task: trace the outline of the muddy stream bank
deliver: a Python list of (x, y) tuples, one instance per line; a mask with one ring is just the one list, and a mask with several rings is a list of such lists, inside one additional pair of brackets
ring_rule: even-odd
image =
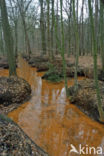
[[(20, 58), (19, 61), (19, 66), (17, 70), (19, 76), (23, 78), (28, 81), (31, 85), (32, 89), (32, 97), (29, 102), (27, 102), (22, 105), (15, 110), (8, 114), (8, 116), (14, 120), (23, 130), (33, 141), (47, 152), (48, 152), (50, 156), (73, 156), (76, 154), (70, 153), (69, 154), (70, 148), (70, 144), (73, 144), (77, 149), (81, 143), (83, 147), (87, 145), (92, 147), (93, 145), (95, 147), (102, 146), (104, 150), (104, 126), (92, 120), (86, 116), (75, 106), (71, 104), (70, 104), (65, 95), (64, 83), (63, 82), (59, 83), (51, 83), (45, 80), (40, 79), (42, 78), (43, 73), (37, 73), (35, 68), (30, 67), (27, 62)], [(0, 76), (5, 76), (8, 74), (8, 70), (4, 69), (2, 69), (0, 73)], [(68, 86), (73, 85), (73, 79), (68, 80)], [(83, 77), (79, 77), (79, 80), (85, 79)]]

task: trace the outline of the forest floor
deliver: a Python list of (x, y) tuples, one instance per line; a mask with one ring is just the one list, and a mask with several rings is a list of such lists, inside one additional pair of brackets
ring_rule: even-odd
[[(59, 77), (63, 77), (63, 70), (62, 59), (59, 55), (55, 56), (54, 60), (50, 61), (49, 60), (48, 56), (42, 56), (44, 57), (37, 55), (39, 56), (31, 55), (29, 59), (28, 56), (24, 55), (22, 56), (27, 60), (30, 65), (30, 66), (35, 67), (37, 68), (37, 72), (47, 71), (49, 70), (49, 72), (44, 75), (43, 77), (44, 79), (48, 79), (48, 76), (50, 80), (51, 75), (55, 74), (54, 75), (56, 76), (57, 74)], [(79, 58), (79, 62), (77, 75), (80, 76), (84, 76), (88, 78), (93, 78), (94, 73), (93, 70), (93, 57), (91, 56), (80, 56)], [(66, 55), (66, 73), (67, 77), (74, 77), (75, 67), (75, 57), (73, 56), (67, 57)], [(101, 60), (99, 55), (98, 57), (98, 74), (99, 80), (103, 80), (104, 74), (101, 69)], [(49, 69), (49, 68), (51, 68), (51, 73)]]
[[(93, 67), (93, 57), (91, 56), (79, 56), (79, 66), (82, 66), (86, 68), (86, 67), (90, 67), (88, 68)], [(75, 61), (75, 57), (73, 56), (71, 56), (68, 58), (65, 59), (71, 63), (74, 63)], [(101, 58), (102, 57), (98, 56), (98, 61), (97, 59), (98, 65), (100, 68), (101, 66)]]
[[(87, 55), (89, 56), (79, 56), (79, 66), (88, 67), (92, 67), (93, 65), (93, 56)], [(39, 62), (39, 58), (43, 63), (45, 59), (46, 62), (50, 60), (49, 59), (47, 55), (43, 56), (43, 57), (38, 54), (39, 55), (31, 55), (29, 59), (27, 55), (23, 55), (23, 56), (27, 61), (28, 59), (28, 61), (32, 66), (34, 64), (35, 66), (35, 62), (37, 58)], [(73, 65), (75, 62), (75, 57), (72, 55), (68, 57), (66, 54), (65, 56), (67, 64), (68, 64), (68, 63)], [(55, 56), (53, 61), (59, 60), (62, 61), (62, 59), (60, 55), (57, 55)], [(101, 58), (99, 55), (97, 61), (99, 67), (101, 67)]]
[(3, 156), (11, 155), (12, 156), (18, 156), (16, 155), (21, 156), (48, 156), (48, 154), (47, 154), (40, 149), (40, 147), (39, 147), (25, 134), (19, 126), (10, 119), (7, 117), (3, 115), (0, 115), (0, 155)]
[[(0, 113), (4, 114), (8, 114), (10, 112), (14, 109), (15, 109), (20, 105), (29, 99), (30, 99), (31, 95), (31, 88), (27, 81), (24, 80), (24, 79), (14, 76), (10, 77), (0, 77)], [(2, 73), (2, 70), (1, 71)]]

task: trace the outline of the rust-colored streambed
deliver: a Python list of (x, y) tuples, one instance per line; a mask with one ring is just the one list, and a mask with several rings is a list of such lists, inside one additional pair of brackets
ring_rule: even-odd
[[(22, 105), (18, 108), (12, 112), (7, 115), (14, 120), (24, 131), (32, 140), (47, 152), (48, 152), (50, 156), (73, 156), (76, 154), (68, 152), (71, 150), (70, 144), (72, 144), (78, 149), (80, 143), (82, 146), (89, 147), (95, 147), (95, 148), (99, 146), (104, 147), (104, 126), (94, 121), (93, 121), (82, 113), (78, 108), (73, 105), (70, 104), (65, 95), (64, 83), (63, 82), (55, 84), (41, 79), (42, 74), (44, 73), (37, 73), (35, 68), (31, 68), (24, 60), (20, 58), (19, 61), (18, 75), (22, 77), (28, 81), (31, 85), (32, 89), (32, 97), (29, 102), (26, 103)], [(9, 72), (6, 70), (1, 70), (0, 75), (6, 76)], [(72, 85), (73, 83), (73, 79), (71, 79), (68, 83), (68, 85)], [(79, 78), (79, 80), (83, 79), (84, 78)], [(91, 154), (86, 154), (89, 155)]]

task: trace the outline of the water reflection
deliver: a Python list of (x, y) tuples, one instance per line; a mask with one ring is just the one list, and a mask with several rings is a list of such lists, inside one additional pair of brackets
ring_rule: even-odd
[[(63, 82), (57, 84), (53, 84), (44, 80), (40, 79), (43, 74), (44, 73), (36, 73), (36, 69), (30, 67), (24, 60), (20, 58), (19, 63), (19, 68), (17, 69), (18, 75), (24, 78), (31, 84), (32, 90), (32, 96), (31, 100), (12, 112), (7, 116), (11, 117), (15, 122), (17, 122), (24, 131), (40, 146), (52, 156), (73, 156), (76, 154), (70, 153), (69, 154), (70, 148), (70, 144), (71, 144), (75, 145), (77, 149), (79, 144), (92, 146), (96, 147), (100, 145), (104, 147), (104, 126), (101, 125), (93, 121), (87, 117), (78, 109), (74, 106), (68, 103), (70, 102), (66, 99), (64, 84)], [(69, 86), (73, 84), (73, 79), (68, 82)], [(4, 70), (1, 73), (5, 75), (9, 72)], [(83, 78), (79, 78), (80, 80)]]

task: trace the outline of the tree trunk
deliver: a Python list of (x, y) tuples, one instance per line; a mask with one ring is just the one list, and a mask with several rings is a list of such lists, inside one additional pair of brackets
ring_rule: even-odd
[(44, 11), (43, 6), (43, 0), (40, 0), (41, 13), (40, 18), (40, 24), (41, 34), (42, 46), (43, 54), (46, 54), (46, 42), (45, 29), (44, 15), (44, 13), (43, 9)]
[(18, 39), (17, 26), (17, 20), (15, 23), (15, 55), (16, 59), (18, 55)]
[(13, 40), (11, 32), (9, 23), (8, 18), (6, 5), (5, 0), (0, 0), (0, 6), (1, 10), (2, 22), (3, 29), (4, 37), (6, 48), (8, 58), (9, 68), (9, 73), (10, 77), (12, 75), (16, 75), (16, 68), (15, 59), (13, 47)]
[(47, 34), (48, 46), (48, 50), (50, 59), (51, 59), (51, 55), (50, 46), (50, 0), (47, 0)]
[(61, 44), (62, 44), (61, 47), (61, 53), (63, 64), (63, 72), (65, 84), (66, 94), (67, 94), (68, 87), (67, 84), (66, 69), (66, 63), (65, 58), (65, 54), (64, 41), (65, 43), (64, 36), (64, 32), (63, 19), (63, 9), (62, 11), (63, 7), (63, 0), (60, 0), (60, 4), (61, 14), (61, 41), (62, 39)]
[[(76, 50), (75, 57), (75, 73), (74, 77), (75, 83), (74, 82), (75, 90), (79, 89), (78, 88), (78, 83), (77, 76), (78, 66), (79, 52), (79, 36), (78, 25), (77, 21), (78, 23), (78, 19), (76, 19), (75, 6), (75, 0), (73, 0), (73, 15), (74, 25), (75, 39)], [(78, 17), (77, 16), (77, 18), (78, 18)]]
[(81, 20), (82, 24), (82, 31), (81, 35), (82, 33), (81, 42), (81, 46), (82, 44), (81, 49), (81, 55), (84, 55), (84, 33), (83, 22), (84, 10), (84, 0), (82, 2), (82, 22)]
[(51, 52), (52, 54), (51, 55), (53, 60), (54, 55), (53, 53), (54, 45), (54, 38), (53, 40), (54, 32), (54, 0), (52, 0), (52, 20), (51, 33), (51, 49), (52, 51)]
[[(58, 53), (58, 45), (57, 41), (58, 33), (58, 0), (57, 1), (57, 9), (56, 13), (57, 11), (56, 15), (56, 19), (54, 19), (55, 24), (54, 22), (55, 28), (55, 36), (57, 36), (56, 39), (56, 56)], [(55, 20), (56, 20), (56, 21), (55, 22)]]
[(102, 65), (102, 69), (104, 73), (104, 35), (103, 37), (104, 33), (103, 26), (104, 26), (104, 22), (103, 21), (104, 17), (103, 13), (104, 15), (104, 11), (102, 2), (100, 2), (100, 49), (101, 55)]
[(99, 46), (98, 40), (99, 42), (98, 37), (98, 25), (99, 27), (98, 22), (98, 0), (95, 0), (95, 30), (96, 34), (95, 35), (97, 47), (97, 51), (98, 49), (98, 44)]

